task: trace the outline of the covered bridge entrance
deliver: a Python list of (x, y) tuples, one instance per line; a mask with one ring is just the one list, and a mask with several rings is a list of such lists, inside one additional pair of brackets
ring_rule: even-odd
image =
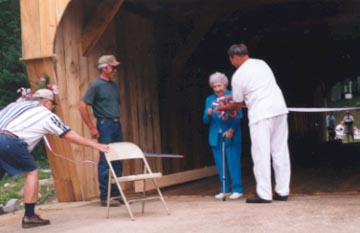
[[(202, 1), (194, 0), (101, 0), (21, 0), (21, 12), (23, 56), (30, 81), (33, 86), (39, 77), (46, 75), (59, 87), (57, 114), (76, 131), (89, 138), (89, 131), (82, 122), (78, 109), (79, 101), (90, 83), (98, 74), (96, 67), (97, 59), (104, 54), (115, 54), (122, 62), (117, 81), (119, 85), (122, 102), (121, 109), (125, 140), (134, 142), (147, 152), (183, 154), (184, 159), (172, 159), (150, 158), (153, 169), (169, 175), (168, 184), (216, 174), (211, 153), (207, 141), (207, 129), (201, 121), (205, 98), (211, 93), (208, 83), (208, 75), (216, 71), (225, 72), (230, 78), (233, 71), (225, 52), (232, 43), (243, 42), (247, 44), (252, 56), (266, 60), (272, 67), (289, 106), (300, 107), (318, 107), (329, 106), (333, 86), (338, 82), (357, 78), (360, 72), (357, 64), (360, 54), (359, 38), (360, 6), (356, 1), (343, 1), (263, 0), (259, 1), (211, 0)], [(96, 167), (88, 164), (72, 163), (54, 156), (48, 151), (49, 158), (59, 201), (88, 200), (98, 195)], [(323, 166), (322, 159), (314, 156), (319, 144), (325, 138), (324, 113), (291, 113), (289, 118), (290, 130), (290, 143), (293, 167), (315, 165), (310, 161), (319, 161), (318, 169)], [(50, 144), (57, 153), (79, 161), (96, 158), (97, 152), (50, 137)], [(251, 167), (247, 119), (242, 122), (244, 138), (244, 167)], [(125, 170), (141, 170), (140, 164), (125, 164)], [(343, 166), (359, 164), (360, 158), (353, 155), (350, 162)], [(339, 160), (347, 161), (348, 157), (342, 154), (341, 158), (333, 156), (335, 165)], [(194, 173), (178, 173), (192, 170)]]

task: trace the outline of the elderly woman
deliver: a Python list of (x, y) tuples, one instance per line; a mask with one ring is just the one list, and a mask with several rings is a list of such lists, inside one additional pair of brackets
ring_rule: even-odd
[(203, 117), (204, 124), (209, 124), (210, 128), (209, 133), (209, 144), (212, 150), (215, 163), (217, 167), (220, 183), (222, 182), (223, 171), (222, 156), (222, 140), (225, 140), (226, 163), (225, 182), (225, 191), (221, 184), (220, 194), (215, 195), (215, 198), (222, 199), (229, 196), (229, 199), (237, 199), (241, 197), (243, 192), (243, 189), (241, 181), (241, 168), (240, 164), (241, 156), (241, 132), (240, 123), (242, 116), (242, 112), (239, 110), (231, 112), (218, 112), (216, 106), (222, 101), (226, 101), (225, 96), (227, 95), (231, 95), (231, 91), (227, 90), (227, 87), (229, 82), (227, 77), (223, 73), (217, 72), (209, 76), (209, 83), (214, 92), (215, 93), (207, 97)]

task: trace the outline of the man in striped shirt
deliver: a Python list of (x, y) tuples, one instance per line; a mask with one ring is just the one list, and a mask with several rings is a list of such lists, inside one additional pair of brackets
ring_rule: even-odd
[(109, 146), (85, 138), (79, 135), (62, 122), (58, 116), (52, 112), (55, 106), (53, 92), (47, 89), (40, 89), (34, 93), (32, 101), (28, 101), (10, 104), (0, 111), (0, 180), (7, 173), (11, 176), (25, 174), (24, 195), (25, 213), (22, 222), (22, 227), (26, 228), (50, 224), (49, 220), (43, 219), (35, 213), (35, 206), (38, 195), (39, 186), (38, 181), (39, 172), (37, 167), (31, 154), (32, 150), (45, 134), (50, 134), (57, 135), (73, 143), (91, 147), (97, 150), (104, 152), (108, 151)]

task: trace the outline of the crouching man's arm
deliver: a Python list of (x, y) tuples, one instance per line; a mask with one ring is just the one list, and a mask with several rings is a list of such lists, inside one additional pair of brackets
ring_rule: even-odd
[(91, 147), (102, 152), (108, 152), (109, 150), (109, 146), (104, 144), (101, 144), (97, 142), (83, 137), (76, 133), (75, 131), (71, 130), (64, 135), (63, 138), (70, 142), (81, 145)]

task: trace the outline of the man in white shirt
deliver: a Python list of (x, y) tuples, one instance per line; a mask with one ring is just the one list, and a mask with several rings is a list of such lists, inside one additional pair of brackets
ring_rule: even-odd
[(336, 137), (335, 139), (340, 140), (342, 140), (344, 136), (344, 121), (342, 121), (335, 127)]
[(347, 111), (345, 117), (343, 118), (344, 126), (344, 133), (347, 137), (347, 142), (350, 142), (350, 137), (354, 142), (354, 118), (351, 114), (350, 111)]
[(35, 206), (38, 195), (39, 185), (38, 181), (39, 171), (31, 154), (31, 152), (45, 134), (53, 134), (65, 139), (73, 143), (90, 147), (100, 151), (105, 152), (109, 150), (108, 146), (85, 138), (79, 135), (69, 127), (63, 123), (61, 119), (51, 111), (55, 108), (54, 96), (53, 92), (47, 89), (40, 89), (33, 94), (33, 100), (10, 104), (0, 111), (0, 181), (6, 172), (11, 176), (25, 174), (24, 195), (25, 212), (22, 222), (22, 227), (27, 228), (51, 224), (49, 220), (43, 219), (35, 213)]
[[(251, 150), (254, 165), (253, 169), (256, 180), (256, 195), (246, 199), (246, 203), (270, 203), (274, 200), (287, 201), (290, 190), (290, 162), (288, 146), (288, 129), (287, 118), (288, 110), (282, 93), (269, 66), (262, 60), (250, 58), (248, 52), (247, 47), (243, 44), (234, 44), (229, 48), (228, 53), (229, 58), (232, 65), (237, 68), (232, 78), (232, 98), (233, 102), (225, 106), (219, 106), (217, 110), (232, 110), (239, 109), (246, 106), (248, 110), (249, 126), (252, 145)], [(271, 179), (271, 160), (273, 165), (275, 176), (275, 191), (274, 195), (272, 194)]]

